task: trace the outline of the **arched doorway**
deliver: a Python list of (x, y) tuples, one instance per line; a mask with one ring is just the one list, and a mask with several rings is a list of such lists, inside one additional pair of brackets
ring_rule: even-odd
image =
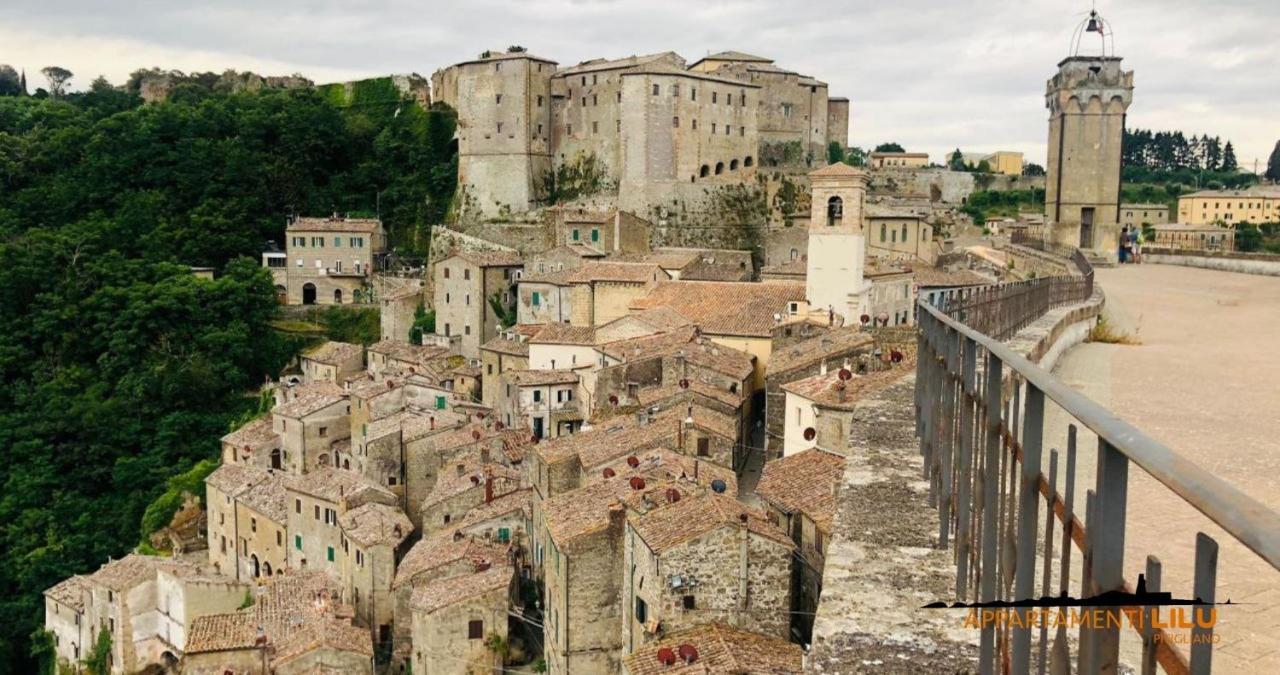
[(709, 176), (710, 172), (710, 167), (704, 164), (700, 168), (700, 174), (699, 172), (700, 177), (705, 177)]
[(258, 558), (256, 554), (252, 554), (250, 558), (251, 571), (254, 578), (258, 578), (260, 575), (260, 567)]
[(343, 304), (343, 292), (340, 288), (334, 290), (334, 304)]
[(282, 469), (282, 455), (280, 449), (272, 449), (270, 456), (271, 469)]
[(273, 575), (272, 567), (269, 562), (263, 561), (263, 575), (268, 577)]
[(739, 166), (739, 161), (736, 159), (732, 159), (730, 162), (729, 168), (732, 172), (738, 170)]
[(314, 284), (309, 282), (303, 285), (303, 304), (308, 305), (315, 304), (316, 300), (316, 288)]
[(724, 162), (716, 162), (715, 169), (714, 173), (717, 175), (721, 175), (724, 170)]
[(287, 304), (287, 299), (288, 295), (287, 288), (282, 285), (276, 285), (275, 287), (277, 299), (278, 302), (282, 304)]

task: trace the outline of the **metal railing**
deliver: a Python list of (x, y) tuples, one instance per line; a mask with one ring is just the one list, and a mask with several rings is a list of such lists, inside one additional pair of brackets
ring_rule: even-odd
[[(956, 600), (967, 602), (1011, 601), (1063, 595), (1078, 587), (1081, 599), (1129, 589), (1124, 580), (1125, 531), (1130, 467), (1136, 466), (1238, 540), (1274, 569), (1280, 569), (1280, 515), (1218, 478), (1186, 460), (1010, 349), (1001, 341), (1042, 315), (1047, 307), (1081, 298), (1081, 286), (1023, 282), (975, 291), (938, 306), (920, 303), (916, 392), (917, 427), (932, 506), (938, 508), (940, 544), (954, 549)], [(1031, 673), (1034, 652), (1036, 672), (1071, 672), (1072, 648), (1065, 624), (1032, 626), (1031, 608), (1014, 609), (1024, 621), (981, 628), (979, 672)], [(1138, 628), (1142, 644), (1140, 672), (1210, 673), (1214, 628), (1196, 625), (1191, 632), (1190, 659), (1147, 619)], [(1130, 608), (1099, 607), (1108, 620), (1073, 630), (1076, 673), (1117, 672), (1121, 629)], [(1218, 542), (1202, 532), (1196, 534), (1193, 597), (1212, 604), (1215, 596)], [(1161, 562), (1149, 554), (1145, 567), (1146, 592), (1161, 592)], [(1069, 421), (1064, 429), (1046, 427), (1046, 407), (1055, 405)], [(1097, 455), (1076, 443), (1080, 431), (1097, 435)], [(1077, 466), (1093, 460), (1096, 469), (1089, 488), (1087, 469), (1077, 476)], [(1093, 277), (1074, 253), (1091, 294)], [(1151, 607), (1134, 607), (1149, 619)], [(1065, 465), (1058, 449), (1065, 444)]]

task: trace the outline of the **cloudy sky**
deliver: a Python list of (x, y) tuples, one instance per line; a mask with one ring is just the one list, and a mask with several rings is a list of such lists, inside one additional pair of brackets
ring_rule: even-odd
[[(775, 58), (779, 65), (827, 80), (832, 93), (852, 100), (851, 143), (868, 146), (891, 139), (939, 158), (957, 146), (969, 151), (1022, 150), (1031, 161), (1043, 162), (1046, 128), (1043, 89), (1058, 60), (1069, 54), (1071, 33), (1089, 7), (1087, 0), (899, 0), (895, 1), (779, 0), (356, 0), (324, 2), (221, 0), (179, 1), (9, 0), (0, 15), (0, 62), (26, 69), (34, 87), (40, 67), (56, 63), (77, 73), (72, 87), (81, 87), (100, 74), (119, 84), (134, 68), (155, 66), (190, 71), (234, 69), (270, 74), (301, 73), (320, 83), (403, 71), (425, 74), (485, 50), (518, 44), (566, 66), (586, 59), (675, 50), (691, 61), (711, 51), (733, 49)], [(1280, 133), (1280, 3), (1275, 0), (1101, 0), (1098, 10), (1114, 24), (1116, 51), (1136, 73), (1135, 101), (1129, 114), (1129, 126), (1215, 134), (1234, 141), (1242, 167), (1264, 162)]]

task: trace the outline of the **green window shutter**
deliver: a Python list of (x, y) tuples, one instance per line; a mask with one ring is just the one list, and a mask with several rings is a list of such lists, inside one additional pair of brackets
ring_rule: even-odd
[(335, 553), (334, 548), (331, 546), (327, 548), (327, 559), (329, 562), (333, 562), (335, 558)]
[(599, 230), (593, 228), (591, 232), (591, 242), (599, 242)]
[(436, 409), (443, 410), (446, 406), (446, 396), (436, 396)]
[(504, 543), (508, 542), (510, 538), (510, 532), (509, 528), (502, 527), (498, 531), (498, 541)]
[(334, 240), (334, 246), (337, 247), (341, 247), (342, 245), (342, 238), (340, 237), (335, 237)]
[(540, 292), (532, 292), (532, 305), (536, 307), (536, 306), (540, 306)]
[(301, 535), (295, 535), (295, 547), (298, 551), (302, 549), (302, 539)]
[(576, 242), (580, 240), (580, 233), (578, 229), (573, 229), (572, 232), (572, 240)]

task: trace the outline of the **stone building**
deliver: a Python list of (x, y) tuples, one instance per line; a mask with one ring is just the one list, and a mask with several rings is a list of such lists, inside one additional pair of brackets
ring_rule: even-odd
[(333, 672), (372, 675), (374, 651), (369, 631), (352, 623), (351, 609), (340, 602), (340, 587), (335, 580), (320, 572), (301, 570), (290, 575), (274, 577), (256, 589), (251, 605), (237, 611), (233, 608), (200, 617), (193, 622), (182, 666), (182, 673), (194, 675), (224, 675), (228, 673), (251, 675), (302, 675), (306, 673)]
[(481, 400), (486, 406), (495, 407), (501, 391), (501, 377), (505, 372), (528, 369), (529, 339), (540, 331), (540, 326), (518, 325), (504, 331), (481, 346)]
[(380, 335), (383, 340), (408, 341), (418, 307), (427, 305), (422, 282), (414, 280), (379, 297), (381, 330)]
[(793, 325), (791, 336), (783, 333), (778, 336), (773, 362), (767, 374), (765, 391), (766, 457), (771, 460), (781, 458), (788, 407), (787, 402), (788, 395), (783, 386), (788, 383), (842, 367), (847, 363), (852, 365), (865, 360), (874, 348), (874, 339), (856, 326), (847, 326), (834, 329), (802, 323)]
[(342, 385), (349, 379), (364, 372), (364, 349), (363, 345), (332, 341), (326, 342), (303, 353), (300, 357), (300, 364), (304, 383), (327, 382), (337, 385)]
[(224, 464), (206, 478), (206, 506), (210, 564), (220, 573), (238, 580), (250, 581), (284, 572), (288, 563), (288, 543), (287, 500), (283, 472), (240, 464)]
[(868, 204), (866, 218), (866, 256), (885, 261), (917, 262), (932, 266), (935, 262), (940, 249), (934, 238), (933, 228), (918, 209), (898, 207), (880, 204)]
[(504, 424), (530, 430), (532, 436), (540, 440), (571, 434), (581, 427), (586, 417), (579, 390), (579, 377), (574, 371), (566, 370), (534, 370), (512, 371), (503, 374), (500, 379), (501, 385), (495, 410)]
[(775, 461), (767, 462), (755, 491), (763, 501), (770, 520), (789, 533), (799, 556), (792, 575), (790, 618), (793, 637), (803, 644), (810, 643), (812, 625), (820, 596), (827, 545), (831, 538), (831, 525), (835, 514), (837, 489), (844, 473), (845, 457), (815, 447)]
[(450, 105), (458, 113), (459, 188), (463, 211), (489, 215), (524, 211), (543, 198), (544, 181), (552, 166), (553, 131), (551, 78), (556, 70), (556, 63), (522, 51), (507, 52), (486, 51), (477, 58), (436, 71), (432, 76), (432, 89), (435, 99)]
[(422, 535), (429, 536), (461, 520), (472, 510), (523, 488), (526, 484), (522, 473), (490, 459), (487, 449), (483, 448), (475, 456), (458, 458), (449, 466), (443, 467), (435, 482), (435, 486), (422, 502), (421, 511)]
[(392, 589), (400, 545), (413, 533), (413, 524), (398, 507), (374, 502), (369, 502), (341, 513), (338, 518), (342, 545), (340, 573), (343, 600), (353, 608), (358, 624), (368, 627), (376, 644), (388, 643), (391, 639), (391, 629), (394, 616)]
[(413, 589), (410, 605), (412, 614), (412, 673), (456, 673), (480, 675), (502, 670), (503, 660), (500, 652), (493, 648), (495, 643), (506, 644), (512, 589), (515, 577), (510, 565), (479, 563), (470, 574), (433, 579)]
[(342, 536), (339, 520), (340, 516), (367, 503), (376, 503), (398, 507), (400, 502), (393, 493), (353, 472), (332, 467), (325, 467), (311, 472), (304, 476), (290, 476), (286, 482), (288, 519), (287, 529), (290, 535), (288, 565), (292, 568), (324, 571), (336, 580), (341, 579), (341, 562), (338, 554), (342, 549)]
[(786, 640), (741, 629), (721, 623), (709, 623), (667, 634), (627, 655), (622, 662), (624, 675), (701, 675), (705, 673), (739, 673), (756, 672), (774, 675), (798, 675), (804, 671), (804, 652), (801, 646)]
[(1121, 57), (1073, 55), (1058, 63), (1058, 71), (1046, 84), (1046, 105), (1050, 112), (1047, 155), (1046, 208), (1050, 239), (1059, 244), (1092, 250), (1102, 258), (1113, 261), (1117, 258), (1120, 215), (1121, 149), (1126, 114), (1133, 97), (1133, 72), (1121, 70)]
[(864, 275), (871, 285), (868, 304), (868, 326), (890, 326), (911, 325), (915, 323), (915, 310), (916, 296), (913, 269), (893, 262), (883, 264), (869, 264), (864, 270)]
[(732, 496), (713, 493), (683, 495), (673, 488), (653, 499), (665, 503), (656, 508), (629, 510), (624, 536), (624, 553), (622, 610), (623, 654), (629, 653), (664, 634), (715, 621), (785, 639), (789, 636), (792, 556), (795, 546), (785, 533), (767, 519), (765, 513), (748, 508)]
[(1122, 203), (1120, 207), (1120, 222), (1122, 226), (1126, 225), (1136, 228), (1140, 228), (1144, 225), (1152, 225), (1169, 223), (1169, 209), (1167, 205), (1146, 203)]
[(863, 396), (900, 376), (903, 369), (914, 367), (914, 360), (904, 352), (904, 361), (888, 367), (859, 374), (856, 363), (847, 368), (833, 368), (821, 370), (818, 374), (784, 384), (781, 389), (786, 393), (783, 440), (783, 456), (788, 457), (807, 449), (815, 447), (839, 454), (846, 448), (848, 437), (857, 419), (853, 413), (857, 403)]
[(272, 409), (273, 431), (281, 440), (281, 448), (270, 455), (270, 469), (286, 469), (290, 474), (301, 474), (316, 468), (331, 465), (334, 457), (333, 442), (350, 437), (350, 404), (343, 389), (328, 381), (277, 389), (281, 402)]
[(467, 358), (478, 358), (480, 345), (495, 337), (502, 327), (502, 318), (495, 311), (492, 305), (495, 299), (505, 309), (513, 304), (516, 280), (522, 264), (519, 254), (500, 252), (483, 253), (463, 251), (435, 263), (433, 274), (437, 333), (445, 337), (461, 336), (460, 353)]
[(45, 628), (54, 634), (54, 649), (58, 658), (77, 665), (91, 653), (101, 631), (108, 632), (113, 647), (109, 659), (110, 673), (130, 673), (152, 668), (174, 668), (188, 648), (191, 627), (201, 616), (235, 609), (242, 601), (248, 586), (218, 574), (197, 561), (130, 554), (120, 559), (109, 561), (92, 574), (72, 577), (45, 591)]
[[(283, 275), (287, 304), (293, 305), (361, 303), (368, 300), (368, 287), (379, 258), (386, 250), (387, 242), (386, 233), (379, 219), (340, 218), (336, 214), (328, 218), (294, 218), (286, 227), (287, 244), (284, 269), (271, 267), (279, 285)], [(279, 257), (263, 257), (269, 267)]]
[(845, 149), (849, 148), (849, 128), (851, 116), (849, 99), (844, 97), (829, 97), (827, 122), (828, 126), (827, 137), (828, 144), (837, 143), (840, 148)]
[(223, 464), (246, 464), (262, 468), (270, 467), (273, 456), (279, 456), (280, 444), (280, 437), (274, 432), (272, 416), (264, 416), (250, 422), (221, 438), (221, 460)]

